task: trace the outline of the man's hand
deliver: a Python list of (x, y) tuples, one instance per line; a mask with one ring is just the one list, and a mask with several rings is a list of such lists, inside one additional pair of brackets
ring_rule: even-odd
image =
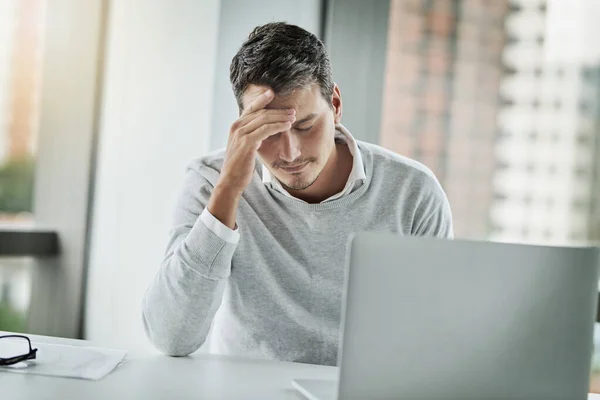
[(235, 225), (237, 207), (241, 196), (244, 190), (251, 182), (255, 167), (256, 153), (263, 140), (280, 132), (290, 129), (296, 118), (294, 109), (264, 109), (274, 99), (274, 92), (270, 89), (263, 92), (259, 92), (244, 111), (238, 120), (233, 123), (230, 129), (223, 167), (219, 178), (208, 204), (208, 211), (224, 224), (233, 229)]
[(272, 89), (266, 91), (258, 94), (244, 111), (238, 120), (233, 123), (230, 130), (224, 163), (218, 184), (228, 188), (232, 192), (241, 194), (250, 182), (254, 171), (256, 152), (264, 140), (273, 135), (291, 128), (292, 123), (295, 119), (295, 110), (275, 109), (268, 110), (264, 108), (272, 101), (274, 95)]

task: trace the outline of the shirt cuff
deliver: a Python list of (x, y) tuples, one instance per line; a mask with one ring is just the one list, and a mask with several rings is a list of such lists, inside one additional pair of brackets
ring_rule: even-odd
[(215, 217), (211, 214), (207, 208), (205, 208), (200, 216), (201, 221), (205, 224), (205, 226), (217, 236), (226, 242), (233, 244), (238, 244), (240, 236), (238, 226), (234, 231), (225, 225)]

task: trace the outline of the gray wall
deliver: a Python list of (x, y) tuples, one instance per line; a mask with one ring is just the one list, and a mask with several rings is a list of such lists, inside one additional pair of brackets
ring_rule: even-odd
[(322, 0), (256, 0), (252, 1), (234, 0), (221, 0), (217, 61), (215, 77), (211, 141), (211, 150), (225, 147), (230, 126), (238, 117), (238, 110), (229, 80), (229, 69), (232, 58), (254, 27), (266, 23), (276, 21), (283, 21), (300, 26), (315, 34), (320, 35), (322, 8)]
[(384, 75), (385, 71), (389, 4), (389, 0), (331, 0), (325, 37), (332, 61), (334, 79), (341, 89), (343, 103), (343, 123), (357, 139), (379, 144)]

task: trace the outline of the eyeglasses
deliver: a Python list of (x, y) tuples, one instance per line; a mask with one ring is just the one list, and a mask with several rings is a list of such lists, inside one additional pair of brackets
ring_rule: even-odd
[(10, 339), (15, 342), (14, 350), (13, 348), (5, 355), (0, 345), (0, 366), (7, 366), (16, 364), (23, 361), (36, 359), (36, 354), (38, 350), (33, 348), (30, 340), (28, 337), (20, 335), (5, 335), (0, 337), (0, 344), (3, 339)]

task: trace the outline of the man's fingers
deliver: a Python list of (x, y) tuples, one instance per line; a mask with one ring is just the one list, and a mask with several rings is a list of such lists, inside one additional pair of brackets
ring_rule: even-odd
[(248, 124), (252, 121), (266, 114), (279, 115), (285, 118), (285, 115), (290, 114), (295, 114), (295, 110), (291, 109), (261, 109), (251, 114), (241, 117), (236, 122), (237, 127), (242, 127)]
[(241, 118), (256, 111), (264, 108), (274, 99), (274, 94), (272, 89), (268, 89), (260, 94), (256, 96), (244, 110), (241, 115)]
[(276, 122), (268, 124), (264, 124), (254, 131), (245, 136), (252, 142), (259, 143), (271, 136), (276, 134), (287, 130), (291, 128), (292, 122), (290, 121), (283, 122)]
[(238, 130), (241, 135), (249, 134), (260, 128), (262, 125), (274, 123), (279, 122), (294, 122), (296, 118), (294, 114), (287, 113), (284, 109), (284, 112), (270, 113), (264, 113), (260, 115), (253, 119), (250, 119), (247, 124), (244, 125)]

